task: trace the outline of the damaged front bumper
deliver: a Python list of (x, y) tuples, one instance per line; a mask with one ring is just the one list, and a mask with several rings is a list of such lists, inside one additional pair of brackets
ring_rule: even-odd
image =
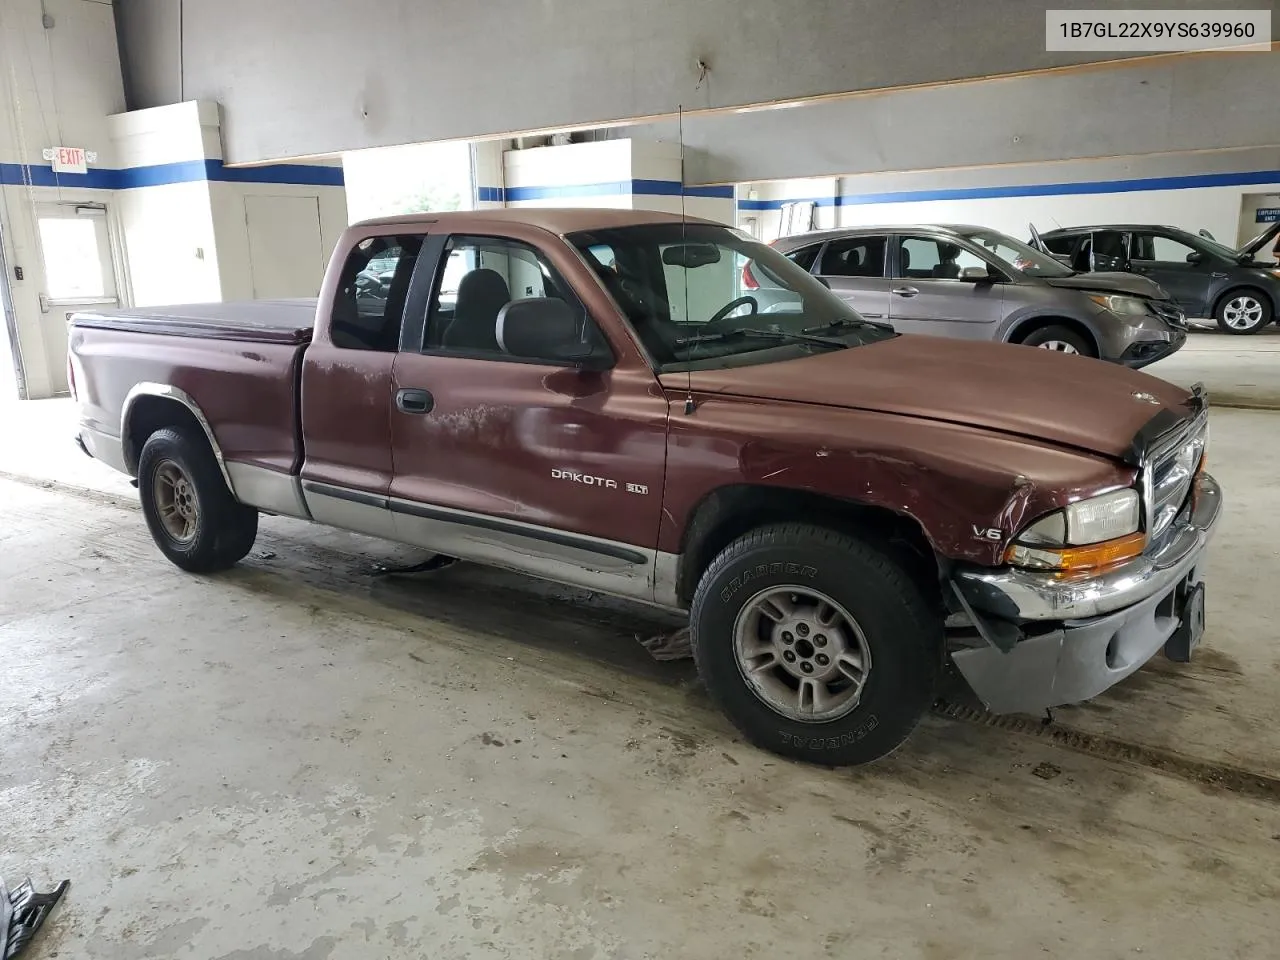
[(1202, 558), (1221, 510), (1221, 491), (1213, 477), (1203, 473), (1196, 478), (1190, 511), (1167, 532), (1158, 548), (1098, 577), (1068, 580), (1050, 574), (1012, 568), (959, 570), (954, 577), (955, 588), (986, 641), (983, 645), (953, 652), (951, 657), (977, 695), (993, 713), (1039, 712), (1049, 707), (1091, 699), (1134, 672), (1169, 642), (1181, 625), (1183, 602), (1202, 580)]

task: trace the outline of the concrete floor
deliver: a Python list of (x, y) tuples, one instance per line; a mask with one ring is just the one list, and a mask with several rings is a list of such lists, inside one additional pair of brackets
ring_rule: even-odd
[(1252, 336), (1239, 336), (1222, 333), (1215, 325), (1206, 326), (1201, 321), (1193, 330), (1185, 346), (1175, 354), (1146, 368), (1146, 372), (1185, 386), (1198, 382), (1204, 382), (1213, 403), (1252, 408), (1280, 409), (1280, 327), (1273, 323)]
[(1209, 629), (1197, 662), (1182, 668), (1159, 661), (1093, 704), (1061, 711), (1050, 729), (931, 716), (896, 756), (868, 769), (833, 771), (797, 765), (746, 747), (708, 703), (687, 663), (654, 664), (635, 641), (665, 625), (646, 611), (464, 564), (431, 576), (386, 580), (369, 575), (372, 562), (399, 554), (390, 546), (289, 521), (267, 520), (254, 554), (232, 573), (205, 578), (181, 574), (153, 549), (130, 490), (77, 453), (65, 468), (41, 455), (54, 431), (27, 438), (25, 469), (101, 490), (0, 478), (0, 649), (7, 655), (0, 693), (0, 874), (12, 884), (28, 872), (42, 888), (70, 876), (73, 887), (29, 957), (311, 960), (398, 958), (882, 957), (927, 960), (1048, 957), (1270, 957), (1280, 928), (1280, 733), (1273, 719), (1280, 658), (1269, 618), (1280, 526), (1268, 488), (1280, 470), (1279, 413), (1221, 410), (1213, 416), (1212, 460), (1229, 502), (1209, 568)]

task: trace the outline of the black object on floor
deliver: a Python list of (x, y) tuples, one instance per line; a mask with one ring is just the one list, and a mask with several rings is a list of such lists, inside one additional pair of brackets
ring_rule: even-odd
[(71, 885), (69, 880), (63, 880), (51, 894), (42, 894), (35, 892), (30, 880), (24, 881), (12, 894), (0, 878), (0, 960), (9, 960), (19, 955), (30, 942), (49, 914)]
[(668, 661), (692, 658), (690, 628), (686, 626), (674, 631), (654, 636), (640, 641), (645, 650), (657, 661)]
[(389, 576), (406, 575), (433, 571), (447, 567), (457, 562), (457, 558), (439, 554), (418, 563), (405, 566), (388, 566), (380, 564), (374, 566), (372, 576)]

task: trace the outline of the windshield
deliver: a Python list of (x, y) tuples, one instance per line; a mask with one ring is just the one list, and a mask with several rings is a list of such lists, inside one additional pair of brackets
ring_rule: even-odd
[(1065, 277), (1074, 275), (1074, 271), (1052, 257), (1014, 238), (994, 230), (975, 230), (960, 235), (985, 249), (988, 253), (1010, 269), (1034, 277)]
[(728, 228), (704, 224), (667, 223), (642, 225), (577, 233), (568, 237), (604, 284), (636, 332), (660, 371), (714, 368), (780, 360), (894, 337), (891, 329), (866, 321), (821, 283), (778, 252)]

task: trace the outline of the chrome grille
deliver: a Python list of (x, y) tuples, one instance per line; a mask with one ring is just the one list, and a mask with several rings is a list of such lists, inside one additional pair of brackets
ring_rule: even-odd
[(1172, 431), (1156, 443), (1144, 468), (1143, 482), (1144, 500), (1149, 541), (1154, 542), (1168, 529), (1187, 502), (1193, 480), (1206, 448), (1208, 427), (1207, 416), (1202, 414)]
[(1149, 302), (1154, 313), (1170, 325), (1184, 330), (1187, 325), (1185, 315), (1172, 300), (1153, 300)]

